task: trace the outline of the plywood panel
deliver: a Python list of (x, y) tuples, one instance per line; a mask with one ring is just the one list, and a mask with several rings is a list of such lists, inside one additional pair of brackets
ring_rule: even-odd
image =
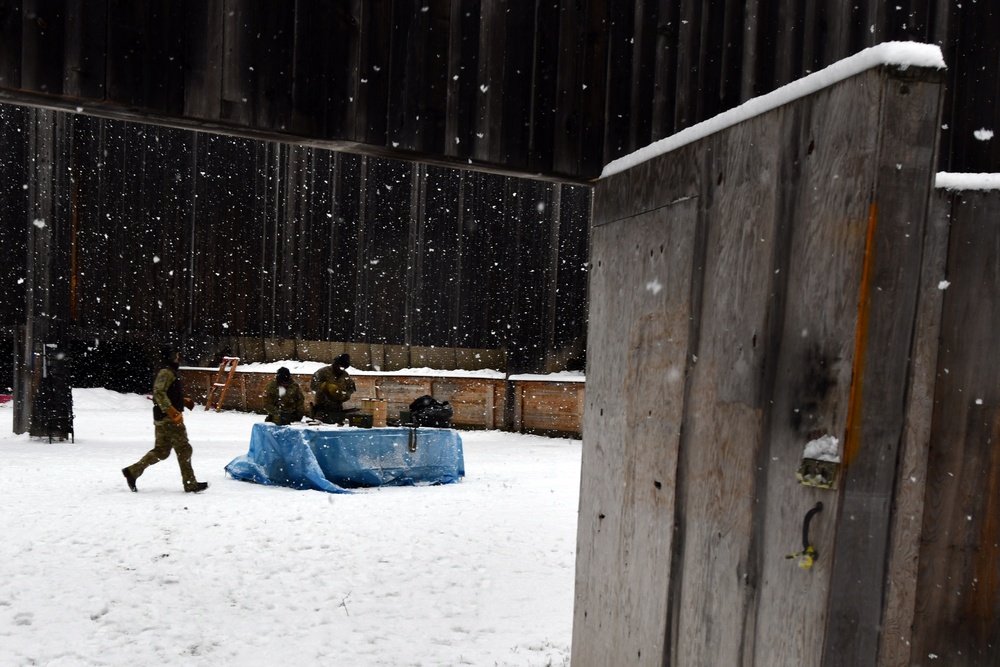
[(504, 381), (475, 381), (467, 379), (437, 379), (433, 381), (432, 394), (438, 401), (448, 401), (454, 410), (453, 425), (465, 425), (486, 428), (493, 428), (496, 422), (495, 407), (495, 397), (499, 386), (501, 393)]
[(584, 387), (582, 383), (515, 382), (516, 392), (520, 402), (520, 417), (518, 430), (561, 431), (571, 433), (579, 433), (581, 428), (581, 418), (583, 405)]
[[(698, 206), (692, 198), (671, 206), (665, 206), (634, 218), (596, 227), (592, 256), (590, 321), (600, 324), (592, 329), (584, 423), (583, 476), (581, 485), (574, 626), (574, 661), (582, 665), (629, 665), (660, 664), (664, 652), (669, 576), (674, 539), (676, 470), (688, 359)], [(679, 160), (676, 167), (660, 166), (675, 178), (663, 178), (664, 189), (677, 191), (698, 175), (684, 169), (688, 162)], [(602, 183), (598, 190), (631, 187), (625, 176)]]

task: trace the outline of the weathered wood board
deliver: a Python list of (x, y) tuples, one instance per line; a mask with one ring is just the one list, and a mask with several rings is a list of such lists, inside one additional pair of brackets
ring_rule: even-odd
[[(592, 327), (588, 347), (588, 383), (583, 426), (584, 442), (577, 551), (576, 602), (574, 612), (574, 661), (581, 665), (660, 664), (665, 650), (671, 563), (675, 542), (677, 467), (690, 349), (698, 242), (698, 198), (690, 195), (702, 166), (686, 152), (663, 170), (672, 176), (659, 191), (645, 193), (650, 199), (646, 212), (634, 215), (635, 198), (627, 196), (607, 202), (592, 235), (590, 321), (606, 325)], [(642, 178), (623, 181), (626, 187)]]
[[(876, 665), (888, 596), (897, 462), (905, 430), (916, 458), (930, 418), (918, 400), (906, 407), (909, 387), (933, 385), (928, 347), (940, 320), (926, 289), (941, 272), (942, 230), (925, 232), (935, 160), (942, 82), (938, 72), (877, 67), (601, 181), (595, 189), (587, 398), (585, 413), (573, 650), (575, 665)], [(801, 486), (795, 476), (807, 444), (823, 436), (837, 437), (843, 458), (833, 490)], [(645, 252), (668, 239), (677, 247), (664, 279), (651, 280)], [(683, 341), (668, 357), (684, 371), (679, 387), (670, 385), (658, 347)], [(804, 551), (806, 536), (820, 556), (808, 569), (786, 556)], [(649, 475), (670, 480), (670, 489), (656, 485), (656, 503), (643, 488)], [(647, 406), (641, 425), (631, 419), (636, 405)], [(805, 513), (819, 507), (805, 536)], [(913, 336), (918, 314), (926, 332)], [(643, 399), (628, 392), (641, 385)]]
[(942, 316), (929, 450), (926, 465), (926, 493), (924, 499), (910, 664), (918, 664), (932, 654), (943, 664), (965, 667), (1000, 664), (1000, 447), (1000, 347), (997, 343), (1000, 315), (1000, 191), (986, 193), (966, 192), (956, 194), (945, 215), (951, 227), (947, 261), (947, 284), (943, 290)]

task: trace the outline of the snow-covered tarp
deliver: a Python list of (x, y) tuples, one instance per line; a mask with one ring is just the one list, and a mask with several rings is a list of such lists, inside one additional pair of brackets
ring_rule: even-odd
[(333, 426), (281, 426), (259, 423), (253, 426), (248, 454), (236, 458), (226, 466), (226, 472), (236, 479), (264, 484), (325, 491), (332, 493), (349, 493), (348, 488), (383, 486), (404, 486), (420, 484), (444, 484), (458, 482), (465, 473), (461, 436), (452, 429), (415, 428), (385, 428), (369, 429)]

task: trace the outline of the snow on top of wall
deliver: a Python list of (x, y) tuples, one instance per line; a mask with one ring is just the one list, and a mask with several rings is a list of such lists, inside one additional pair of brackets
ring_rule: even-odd
[(881, 65), (895, 65), (904, 70), (910, 66), (942, 69), (946, 66), (939, 46), (912, 42), (887, 42), (869, 48), (795, 81), (765, 95), (751, 99), (741, 105), (674, 134), (609, 163), (604, 168), (601, 178), (605, 178), (749, 119), (816, 92), (855, 75)]
[[(496, 379), (502, 380), (507, 377), (503, 372), (491, 369), (471, 370), (449, 370), (426, 368), (410, 368), (393, 371), (371, 371), (352, 368), (348, 369), (351, 375), (360, 376), (370, 375), (389, 376), (446, 377)], [(239, 363), (235, 372), (254, 373), (276, 373), (279, 368), (286, 367), (291, 373), (299, 375), (310, 375), (328, 364), (323, 362), (309, 361), (284, 360), (269, 362)], [(585, 382), (585, 374), (578, 372), (564, 371), (555, 373), (539, 375), (527, 374), (510, 376), (510, 380), (517, 381)], [(193, 370), (217, 370), (217, 368), (193, 367), (181, 367)]]
[(1000, 173), (960, 173), (938, 172), (936, 176), (935, 184), (937, 188), (948, 190), (1000, 190)]

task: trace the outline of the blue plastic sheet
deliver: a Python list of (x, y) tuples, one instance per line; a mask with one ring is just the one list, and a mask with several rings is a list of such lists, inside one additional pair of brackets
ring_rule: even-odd
[(318, 427), (282, 426), (260, 423), (253, 426), (248, 454), (234, 459), (224, 468), (233, 478), (269, 485), (277, 485), (339, 493), (349, 493), (349, 488), (425, 484), (442, 484), (458, 482), (465, 474), (462, 442), (458, 433), (450, 429), (418, 428), (388, 428), (368, 429), (326, 426)]

